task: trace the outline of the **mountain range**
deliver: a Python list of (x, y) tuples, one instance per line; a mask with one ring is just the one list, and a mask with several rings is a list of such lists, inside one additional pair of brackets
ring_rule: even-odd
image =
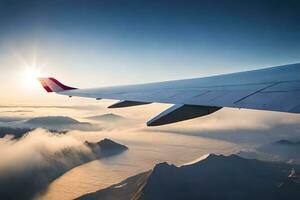
[(78, 200), (90, 200), (94, 199), (109, 200), (115, 199), (132, 200), (175, 200), (196, 199), (213, 200), (217, 199), (228, 200), (254, 200), (267, 200), (265, 199), (280, 200), (287, 199), (292, 200), (296, 200), (300, 199), (300, 177), (296, 174), (300, 170), (299, 166), (283, 163), (262, 161), (254, 159), (247, 159), (234, 155), (227, 156), (219, 155), (209, 155), (208, 157), (198, 162), (192, 164), (179, 167), (165, 163), (158, 164), (151, 170), (129, 178), (117, 184), (105, 189), (79, 197)]

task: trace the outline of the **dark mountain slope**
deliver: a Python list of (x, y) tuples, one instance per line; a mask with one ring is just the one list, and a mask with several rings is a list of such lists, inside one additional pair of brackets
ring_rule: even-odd
[[(141, 174), (134, 177), (130, 178), (119, 184), (127, 191), (131, 191), (130, 195), (127, 193), (120, 197), (120, 188), (115, 186), (90, 194), (83, 196), (78, 199), (99, 199), (103, 200), (110, 199), (116, 194), (119, 194), (118, 199), (165, 200), (165, 199), (172, 200), (198, 199), (211, 200), (241, 200), (239, 199), (248, 200), (259, 199), (264, 200), (268, 199), (279, 200), (283, 199), (296, 200), (300, 199), (300, 179), (296, 172), (300, 170), (298, 166), (294, 166), (284, 163), (266, 162), (253, 159), (245, 159), (234, 155), (228, 156), (224, 156), (210, 155), (205, 159), (194, 164), (180, 167), (163, 163), (156, 165), (150, 175)], [(136, 181), (138, 180), (144, 180), (143, 183)], [(139, 185), (143, 187), (137, 187)]]

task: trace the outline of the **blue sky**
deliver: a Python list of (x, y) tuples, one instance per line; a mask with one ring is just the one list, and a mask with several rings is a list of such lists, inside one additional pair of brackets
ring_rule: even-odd
[[(41, 90), (24, 90), (18, 83), (25, 65), (36, 65), (44, 75), (53, 76), (79, 87), (87, 87), (146, 82), (196, 77), (213, 74), (259, 68), (275, 65), (300, 62), (300, 18), (298, 1), (232, 1), (124, 1), (109, 0), (103, 1), (75, 1), (0, 1), (0, 79), (7, 84), (0, 86), (0, 90), (6, 93), (3, 102), (27, 97), (26, 101), (44, 95)], [(13, 95), (7, 91), (16, 91)]]

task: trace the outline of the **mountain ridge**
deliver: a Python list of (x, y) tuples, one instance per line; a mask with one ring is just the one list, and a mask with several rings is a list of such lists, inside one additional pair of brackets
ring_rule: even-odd
[[(157, 164), (151, 171), (142, 173), (127, 179), (120, 183), (110, 187), (78, 198), (79, 200), (94, 199), (108, 200), (113, 199), (111, 195), (117, 194), (122, 195), (120, 199), (137, 200), (149, 200), (154, 199), (158, 200), (167, 199), (181, 200), (186, 199), (251, 199), (287, 199), (295, 200), (300, 198), (300, 183), (289, 177), (291, 171), (295, 166), (286, 163), (268, 162), (252, 159), (247, 159), (234, 155), (227, 156), (211, 154), (205, 159), (190, 165), (185, 165), (178, 167), (174, 165), (166, 163)], [(144, 182), (138, 184), (137, 180), (144, 180)], [(298, 165), (296, 171), (300, 170)], [(116, 185), (120, 187), (115, 188)]]

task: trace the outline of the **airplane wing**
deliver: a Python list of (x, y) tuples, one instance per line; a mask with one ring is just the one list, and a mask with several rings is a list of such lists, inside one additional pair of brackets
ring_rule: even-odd
[(157, 126), (181, 121), (211, 114), (217, 111), (223, 107), (252, 109), (284, 112), (291, 113), (300, 113), (300, 63), (292, 64), (256, 70), (208, 77), (171, 81), (122, 86), (105, 87), (88, 89), (79, 89), (67, 86), (52, 78), (39, 78), (40, 82), (47, 92), (55, 92), (61, 95), (82, 97), (98, 99), (115, 99), (120, 101), (108, 107), (110, 108), (117, 108), (141, 105), (157, 102), (160, 103), (175, 104), (168, 109), (152, 119), (146, 124), (149, 126)]

